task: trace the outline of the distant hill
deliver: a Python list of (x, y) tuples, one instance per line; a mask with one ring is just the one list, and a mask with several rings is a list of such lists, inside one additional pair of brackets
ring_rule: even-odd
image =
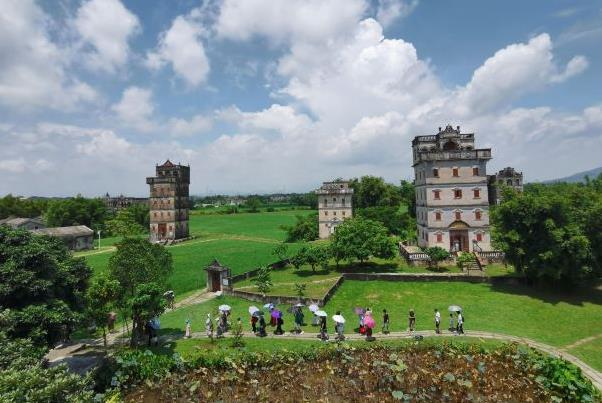
[(602, 173), (602, 167), (598, 167), (587, 171), (581, 172), (562, 178), (545, 181), (542, 183), (548, 183), (565, 182), (569, 183), (584, 182), (587, 175), (591, 179), (596, 177)]

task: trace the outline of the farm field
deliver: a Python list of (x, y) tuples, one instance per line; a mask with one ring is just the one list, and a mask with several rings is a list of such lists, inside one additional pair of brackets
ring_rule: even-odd
[[(190, 221), (191, 233), (199, 237), (196, 239), (167, 247), (173, 256), (174, 270), (170, 279), (170, 283), (178, 298), (194, 290), (205, 287), (206, 277), (203, 268), (215, 258), (232, 269), (232, 274), (238, 274), (275, 261), (277, 258), (271, 254), (273, 249), (285, 236), (285, 231), (279, 228), (283, 225), (290, 225), (295, 222), (296, 214), (308, 214), (303, 210), (294, 210), (265, 213), (245, 213), (226, 215), (191, 215)], [(109, 260), (115, 248), (104, 247), (99, 251), (88, 251), (75, 254), (84, 258), (96, 274), (106, 272)], [(294, 251), (299, 245), (289, 244), (289, 250)], [(119, 238), (109, 238), (114, 242), (118, 242)], [(107, 242), (106, 238), (100, 242)]]

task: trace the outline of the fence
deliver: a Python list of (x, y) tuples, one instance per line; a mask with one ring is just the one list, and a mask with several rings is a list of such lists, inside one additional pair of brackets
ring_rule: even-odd
[(504, 252), (500, 251), (479, 251), (481, 252), (476, 252), (477, 256), (479, 257), (488, 264), (491, 263), (500, 263), (505, 261), (505, 256)]

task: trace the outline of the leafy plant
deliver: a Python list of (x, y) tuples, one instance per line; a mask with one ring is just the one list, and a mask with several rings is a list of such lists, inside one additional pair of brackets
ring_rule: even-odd
[(258, 290), (264, 297), (266, 293), (268, 293), (273, 285), (271, 278), (271, 268), (267, 267), (268, 266), (264, 266), (259, 269), (257, 275), (250, 281), (254, 282)]
[(305, 293), (307, 285), (306, 283), (295, 283), (294, 286), (296, 295), (300, 298), (299, 299), (303, 298), (305, 295)]

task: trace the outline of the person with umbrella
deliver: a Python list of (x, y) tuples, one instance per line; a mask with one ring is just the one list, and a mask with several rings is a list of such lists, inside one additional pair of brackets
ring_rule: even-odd
[(463, 326), (464, 320), (461, 310), (457, 311), (457, 330), (458, 334), (464, 334)]
[(415, 314), (413, 309), (410, 309), (408, 318), (409, 324), (409, 330), (410, 332), (414, 332), (415, 328), (416, 320)]
[(435, 308), (435, 328), (436, 334), (440, 334), (441, 333), (440, 329), (441, 315), (437, 308), (436, 310)]
[(191, 336), (191, 321), (188, 317), (185, 322), (186, 323), (185, 330), (185, 338), (190, 338)]
[(366, 340), (369, 341), (374, 341), (375, 339), (372, 335), (373, 331), (373, 327), (374, 328), (376, 324), (374, 319), (372, 315), (372, 311), (368, 309), (365, 314), (364, 319), (364, 324), (366, 328)]
[(315, 312), (315, 315), (319, 317), (319, 321), (320, 331), (319, 335), (317, 337), (324, 341), (328, 340), (327, 323), (327, 314), (325, 311), (319, 310)]
[(296, 304), (293, 309), (294, 315), (294, 331), (298, 334), (302, 334), (304, 333), (301, 328), (303, 324), (304, 316), (302, 310), (303, 304)]
[(459, 306), (455, 305), (452, 305), (448, 307), (448, 311), (450, 312), (450, 326), (449, 331), (454, 332), (454, 334), (457, 330), (457, 326), (458, 325), (454, 326), (454, 322), (455, 322), (453, 314), (462, 310), (463, 309)]
[(282, 316), (283, 316), (282, 311), (276, 309), (274, 312), (275, 312), (276, 324), (276, 329), (273, 334), (280, 335), (284, 334), (284, 331), (282, 330), (282, 326), (284, 323)]
[(390, 333), (389, 328), (389, 315), (386, 309), (383, 309), (383, 325), (382, 330), (383, 334), (388, 334)]
[(335, 339), (335, 340), (340, 341), (346, 340), (345, 339), (344, 332), (344, 328), (345, 318), (342, 316), (340, 311), (337, 311), (335, 315), (333, 315), (332, 319), (334, 320), (335, 324), (335, 331), (337, 335)]
[(266, 323), (263, 312), (261, 311), (259, 311), (255, 314), (259, 315), (259, 327), (258, 331), (257, 336), (261, 337), (265, 337), (267, 336), (266, 329)]
[(365, 334), (364, 318), (365, 310), (364, 308), (360, 307), (356, 307), (354, 310), (355, 314), (358, 315), (359, 321), (359, 326), (358, 330), (360, 334)]
[(311, 311), (313, 315), (311, 325), (314, 326), (318, 326), (319, 324), (319, 318), (316, 314), (316, 313), (319, 309), (319, 306), (316, 304), (311, 304), (309, 307), (310, 313)]
[(250, 320), (252, 328), (253, 333), (256, 333), (257, 331), (257, 325), (258, 319), (256, 315), (254, 313), (260, 310), (255, 306), (250, 306), (248, 310), (250, 315)]
[(210, 312), (209, 314), (208, 312), (207, 317), (205, 324), (207, 337), (208, 337), (211, 339), (213, 339), (213, 330), (214, 330), (212, 318)]

